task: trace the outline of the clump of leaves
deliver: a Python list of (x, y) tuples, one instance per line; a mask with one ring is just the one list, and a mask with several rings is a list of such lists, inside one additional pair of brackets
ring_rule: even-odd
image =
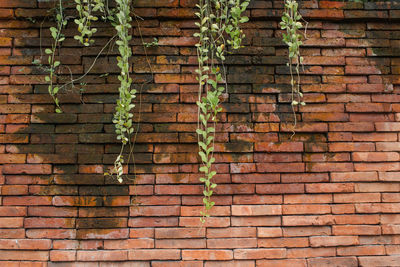
[(105, 7), (104, 0), (75, 0), (76, 6), (79, 16), (78, 18), (73, 21), (78, 25), (78, 30), (81, 35), (75, 35), (74, 38), (87, 47), (95, 42), (91, 39), (92, 35), (97, 32), (96, 28), (92, 27), (92, 22), (98, 21), (98, 17), (93, 14), (99, 11), (103, 13), (105, 12)]

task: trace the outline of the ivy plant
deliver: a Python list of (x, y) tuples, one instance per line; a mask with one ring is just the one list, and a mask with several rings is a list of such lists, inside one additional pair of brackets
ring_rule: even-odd
[(44, 53), (48, 55), (48, 62), (49, 66), (48, 71), (48, 75), (45, 76), (45, 81), (49, 83), (48, 88), (49, 95), (53, 98), (56, 106), (56, 111), (58, 114), (62, 112), (57, 95), (59, 91), (60, 87), (58, 85), (54, 86), (54, 79), (56, 79), (56, 70), (61, 64), (59, 60), (56, 60), (56, 55), (57, 47), (61, 45), (61, 44), (65, 39), (64, 33), (62, 35), (62, 31), (66, 26), (68, 22), (64, 15), (63, 9), (62, 0), (60, 0), (58, 6), (56, 9), (56, 13), (55, 18), (57, 25), (56, 27), (50, 27), (50, 31), (53, 41), (51, 48), (46, 48)]
[(218, 113), (222, 111), (220, 104), (220, 98), (226, 88), (220, 84), (226, 81), (220, 68), (224, 69), (225, 54), (227, 50), (226, 46), (234, 50), (241, 47), (242, 40), (245, 36), (240, 28), (240, 24), (248, 21), (248, 18), (242, 15), (248, 5), (250, 0), (199, 0), (199, 4), (196, 5), (199, 11), (195, 13), (199, 20), (196, 25), (200, 30), (193, 36), (199, 38), (199, 42), (196, 44), (198, 60), (197, 79), (199, 83), (198, 98), (197, 104), (198, 108), (198, 126), (196, 132), (198, 135), (199, 155), (201, 160), (201, 165), (199, 171), (204, 175), (200, 178), (200, 182), (204, 183), (203, 198), (204, 209), (201, 213), (201, 222), (204, 223), (206, 218), (210, 216), (210, 210), (216, 204), (210, 199), (213, 193), (213, 189), (218, 185), (212, 180), (217, 173), (212, 167), (215, 161), (214, 152), (215, 131)]
[(120, 81), (119, 94), (119, 99), (117, 100), (116, 111), (114, 115), (113, 122), (116, 129), (117, 139), (122, 141), (122, 145), (121, 150), (114, 163), (114, 168), (109, 175), (115, 174), (119, 183), (123, 182), (122, 176), (124, 159), (122, 154), (126, 145), (131, 143), (131, 136), (134, 131), (132, 118), (134, 117), (131, 111), (135, 106), (131, 101), (135, 98), (136, 90), (131, 88), (132, 83), (132, 79), (129, 74), (130, 68), (129, 63), (132, 53), (129, 43), (131, 39), (130, 31), (132, 19), (131, 16), (131, 0), (116, 0), (117, 5), (115, 17), (114, 21), (112, 23), (117, 32), (118, 38), (116, 42), (120, 56), (117, 57), (117, 64), (121, 71), (118, 80)]
[[(204, 185), (203, 197), (204, 209), (201, 213), (201, 221), (205, 223), (205, 218), (210, 216), (210, 210), (216, 204), (210, 199), (217, 184), (212, 180), (217, 173), (212, 167), (215, 161), (214, 152), (214, 146), (218, 114), (222, 111), (221, 104), (221, 95), (227, 90), (226, 77), (224, 62), (227, 54), (242, 47), (242, 41), (245, 36), (239, 25), (248, 21), (247, 17), (243, 15), (249, 4), (250, 0), (198, 0), (196, 16), (200, 19), (196, 24), (199, 30), (193, 35), (199, 39), (196, 45), (198, 58), (197, 79), (199, 84), (198, 99), (196, 103), (198, 107), (198, 126), (196, 132), (198, 136), (199, 155), (201, 160), (199, 171), (203, 174), (200, 180)], [(116, 0), (116, 8), (110, 11), (105, 0), (75, 0), (78, 17), (74, 20), (78, 27), (79, 35), (73, 37), (86, 47), (94, 43), (92, 39), (97, 30), (92, 24), (100, 18), (96, 14), (101, 13), (103, 19), (107, 18), (115, 28), (117, 34), (106, 44), (108, 45), (116, 36), (119, 55), (116, 60), (120, 71), (118, 78), (120, 82), (119, 95), (113, 120), (116, 130), (117, 138), (122, 144), (121, 150), (114, 163), (113, 169), (105, 175), (115, 176), (119, 182), (123, 182), (123, 164), (129, 162), (129, 158), (125, 162), (123, 152), (126, 145), (131, 145), (131, 137), (134, 131), (132, 110), (135, 106), (132, 102), (135, 98), (136, 90), (132, 88), (132, 79), (129, 74), (130, 70), (129, 60), (133, 54), (129, 45), (132, 38), (130, 34), (132, 20), (131, 13), (132, 0)], [(298, 32), (302, 28), (301, 17), (298, 11), (298, 3), (294, 0), (285, 0), (285, 10), (280, 27), (286, 31), (283, 35), (283, 40), (288, 46), (288, 66), (290, 70), (292, 93), (292, 104), (293, 113), (297, 105), (304, 105), (300, 88), (300, 69), (303, 59), (300, 54), (300, 50), (302, 35)], [(48, 56), (49, 72), (45, 79), (49, 84), (49, 93), (55, 101), (57, 112), (62, 112), (57, 97), (60, 87), (52, 85), (55, 77), (55, 69), (60, 66), (60, 62), (55, 59), (56, 48), (66, 39), (61, 32), (67, 26), (67, 20), (63, 14), (62, 0), (59, 0), (59, 7), (56, 16), (57, 27), (50, 27), (51, 35), (54, 41), (53, 45), (45, 51)], [(153, 43), (144, 43), (145, 48), (159, 44), (155, 38)]]
[(294, 123), (293, 130), (296, 126), (297, 122), (295, 111), (295, 106), (301, 105), (305, 105), (305, 101), (302, 101), (303, 95), (300, 86), (301, 82), (300, 73), (300, 67), (303, 61), (303, 58), (300, 53), (300, 47), (302, 44), (302, 39), (303, 37), (299, 30), (304, 26), (301, 22), (302, 17), (298, 11), (298, 3), (294, 0), (285, 0), (285, 8), (280, 25), (281, 29), (286, 31), (283, 35), (283, 39), (284, 43), (288, 46), (288, 62), (287, 64), (289, 68), (291, 80), (290, 82), (292, 90), (291, 95), (291, 103), (292, 109), (294, 116)]

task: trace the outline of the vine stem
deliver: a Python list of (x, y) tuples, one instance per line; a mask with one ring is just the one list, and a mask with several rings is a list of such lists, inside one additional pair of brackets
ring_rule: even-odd
[(57, 112), (60, 107), (56, 95), (53, 90), (53, 80), (55, 69), (55, 63), (54, 65), (55, 59), (55, 55), (57, 47), (57, 43), (59, 42), (62, 28), (63, 26), (64, 21), (63, 12), (62, 0), (59, 0), (59, 9), (61, 21), (57, 19), (58, 28), (57, 31), (56, 39), (55, 37), (54, 42), (52, 45), (52, 52), (51, 59), (49, 63), (50, 64), (49, 85), (49, 92), (53, 100), (56, 104), (57, 108)]
[(117, 36), (118, 35), (114, 35), (103, 47), (100, 51), (96, 56), (93, 62), (86, 72), (81, 76), (77, 78), (72, 80), (65, 84), (60, 87), (60, 89), (61, 89), (69, 85), (73, 85), (76, 82), (82, 79), (87, 76), (95, 65), (97, 61), (97, 60), (102, 54), (106, 48)]

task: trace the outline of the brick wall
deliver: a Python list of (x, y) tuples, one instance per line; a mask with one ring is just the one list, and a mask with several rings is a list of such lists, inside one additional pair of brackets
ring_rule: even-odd
[[(296, 113), (299, 120), (296, 133), (292, 139), (289, 78), (286, 63), (286, 52), (278, 25), (283, 1), (252, 1), (248, 14), (252, 20), (244, 26), (246, 47), (227, 58), (229, 93), (225, 97), (218, 127), (216, 150), (217, 188), (214, 198), (216, 205), (205, 227), (199, 228), (202, 187), (199, 181), (196, 137), (197, 109), (194, 103), (197, 97), (197, 87), (193, 73), (196, 66), (194, 11), (195, 0), (136, 0), (139, 27), (134, 27), (132, 71), (139, 92), (135, 118), (141, 121), (134, 151), (136, 165), (130, 164), (129, 171), (136, 180), (121, 184), (102, 175), (113, 162), (119, 150), (111, 120), (118, 86), (115, 48), (106, 49), (85, 79), (76, 83), (76, 87), (60, 95), (64, 114), (56, 114), (44, 80), (44, 70), (31, 64), (51, 42), (48, 27), (54, 23), (42, 20), (54, 3), (30, 0), (0, 0), (0, 164), (0, 266), (130, 266), (134, 267), (299, 266), (398, 266), (400, 261), (400, 144), (399, 140), (400, 118), (399, 74), (400, 70), (400, 4), (396, 2), (365, 3), (316, 1), (302, 1), (300, 10), (309, 23), (303, 53), (305, 62), (302, 88), (307, 104)], [(115, 32), (105, 24), (99, 24), (95, 46), (83, 49), (72, 37), (76, 32), (72, 21), (65, 32), (68, 37), (61, 49), (62, 79), (80, 75), (89, 69), (101, 48)], [(158, 37), (158, 46), (144, 50), (139, 37), (140, 32), (147, 43)]]

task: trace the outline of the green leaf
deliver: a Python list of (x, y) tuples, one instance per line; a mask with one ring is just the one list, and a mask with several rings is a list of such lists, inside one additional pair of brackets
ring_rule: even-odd
[(205, 166), (203, 166), (199, 168), (199, 171), (204, 173), (208, 173), (208, 168)]
[(207, 162), (208, 160), (204, 152), (203, 151), (199, 151), (198, 153), (200, 156), (203, 162)]

